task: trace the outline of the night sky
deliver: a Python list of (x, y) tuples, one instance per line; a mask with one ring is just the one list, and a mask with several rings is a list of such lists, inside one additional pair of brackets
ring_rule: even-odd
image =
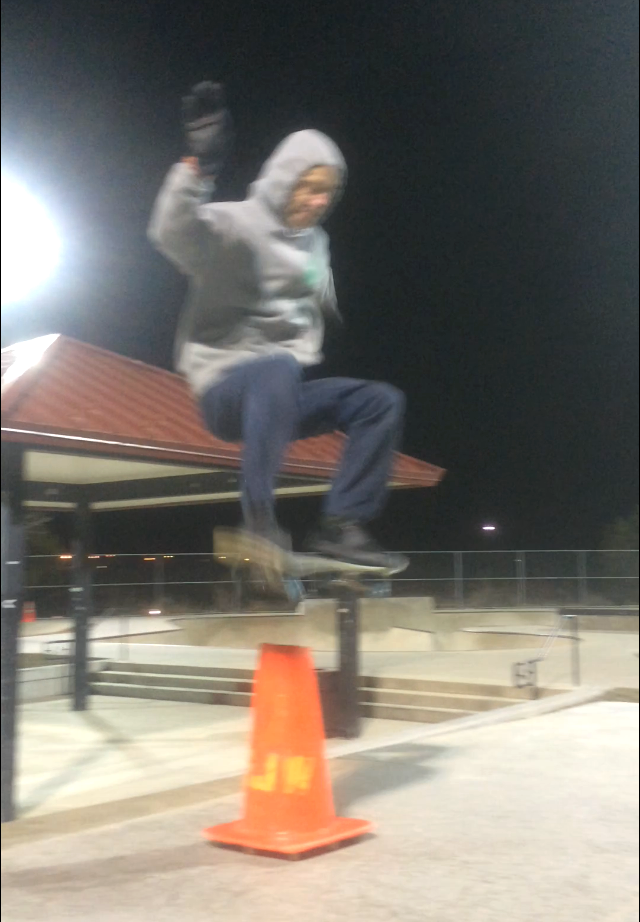
[[(598, 546), (604, 525), (637, 505), (638, 435), (638, 13), (636, 0), (520, 0), (377, 3), (180, 3), (4, 0), (2, 39), (2, 166), (43, 199), (63, 232), (65, 253), (60, 273), (36, 298), (3, 316), (2, 344), (56, 331), (166, 368), (186, 282), (149, 245), (144, 234), (152, 202), (168, 167), (183, 154), (179, 98), (201, 78), (224, 80), (237, 128), (237, 147), (220, 181), (219, 198), (239, 199), (276, 142), (292, 130), (315, 126), (333, 137), (345, 153), (350, 174), (346, 196), (328, 222), (339, 303), (348, 325), (342, 338), (329, 340), (324, 372), (386, 380), (406, 390), (409, 404), (404, 451), (449, 469), (439, 489), (393, 495), (377, 534), (397, 548), (588, 547)], [(115, 550), (141, 549), (152, 540), (168, 550), (208, 550), (212, 509), (102, 517), (100, 542)], [(317, 507), (317, 500), (284, 502), (282, 518), (298, 532)], [(477, 530), (488, 519), (502, 528), (490, 543)], [(238, 510), (217, 508), (216, 515), (233, 519)]]

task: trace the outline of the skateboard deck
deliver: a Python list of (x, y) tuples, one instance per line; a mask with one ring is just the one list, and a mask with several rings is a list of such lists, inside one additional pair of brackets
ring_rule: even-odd
[(325, 577), (329, 582), (347, 585), (353, 588), (364, 588), (360, 583), (360, 578), (391, 576), (393, 571), (386, 568), (349, 563), (313, 554), (298, 554), (281, 548), (271, 542), (239, 529), (219, 528), (214, 531), (214, 557), (220, 562), (228, 567), (249, 569), (272, 586), (281, 585), (284, 579), (299, 579), (305, 577)]

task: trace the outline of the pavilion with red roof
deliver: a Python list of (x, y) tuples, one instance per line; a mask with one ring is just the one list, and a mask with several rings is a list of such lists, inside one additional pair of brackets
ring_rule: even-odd
[[(86, 561), (90, 550), (90, 514), (97, 511), (232, 501), (239, 498), (241, 446), (224, 443), (206, 432), (184, 379), (174, 374), (54, 333), (2, 349), (2, 628), (1, 643), (2, 677), (1, 802), (3, 823), (14, 818), (15, 734), (18, 634), (24, 596), (24, 507), (73, 511), (76, 519), (73, 559), (74, 584), (71, 597), (75, 628), (73, 708), (87, 709), (88, 624), (92, 613), (91, 573)], [(284, 461), (275, 492), (283, 496), (303, 496), (327, 491), (338, 467), (344, 436), (336, 433), (293, 443)], [(444, 470), (402, 454), (396, 454), (390, 485), (393, 489), (433, 487), (443, 478)], [(347, 630), (341, 621), (341, 666), (345, 698), (357, 711), (357, 614), (354, 607)]]
[[(2, 350), (2, 448), (14, 445), (23, 449), (24, 504), (45, 509), (74, 509), (79, 489), (86, 493), (91, 510), (98, 510), (230, 501), (239, 497), (240, 446), (222, 442), (206, 432), (185, 381), (180, 376), (54, 333)], [(337, 469), (344, 436), (336, 433), (293, 443), (286, 457), (276, 491), (279, 495), (300, 496), (326, 491)], [(442, 469), (399, 453), (393, 469), (392, 488), (435, 487), (445, 473)]]

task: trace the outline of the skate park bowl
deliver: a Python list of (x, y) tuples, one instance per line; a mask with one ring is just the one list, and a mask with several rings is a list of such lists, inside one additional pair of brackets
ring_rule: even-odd
[[(360, 648), (362, 652), (457, 652), (539, 648), (548, 636), (558, 630), (558, 609), (466, 610), (450, 611), (436, 610), (432, 598), (413, 598), (362, 599), (360, 606)], [(170, 617), (173, 631), (154, 634), (149, 632), (127, 638), (132, 643), (164, 643), (235, 649), (255, 648), (262, 643), (290, 644), (308, 647), (317, 652), (335, 652), (337, 648), (335, 601), (328, 599), (304, 601), (296, 613), (257, 613), (237, 615), (177, 615)], [(577, 617), (579, 631), (637, 631), (637, 617), (613, 615)], [(568, 627), (560, 629), (555, 643), (562, 646), (571, 643)]]

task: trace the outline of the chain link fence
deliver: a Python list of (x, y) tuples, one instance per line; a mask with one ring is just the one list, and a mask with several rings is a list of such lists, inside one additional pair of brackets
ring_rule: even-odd
[[(388, 580), (368, 580), (371, 596), (432, 596), (438, 608), (517, 608), (572, 605), (621, 606), (638, 604), (638, 550), (568, 550), (550, 551), (409, 551), (410, 567), (399, 576)], [(246, 574), (227, 571), (207, 553), (175, 554), (90, 554), (93, 582), (94, 612), (99, 615), (194, 614), (251, 611), (251, 588)], [(71, 555), (52, 556), (42, 555), (27, 557), (27, 599), (35, 603), (38, 617), (67, 617), (71, 611), (69, 591), (73, 583)], [(305, 580), (305, 591), (312, 597), (322, 592), (320, 581)], [(264, 611), (265, 601), (258, 604)]]

